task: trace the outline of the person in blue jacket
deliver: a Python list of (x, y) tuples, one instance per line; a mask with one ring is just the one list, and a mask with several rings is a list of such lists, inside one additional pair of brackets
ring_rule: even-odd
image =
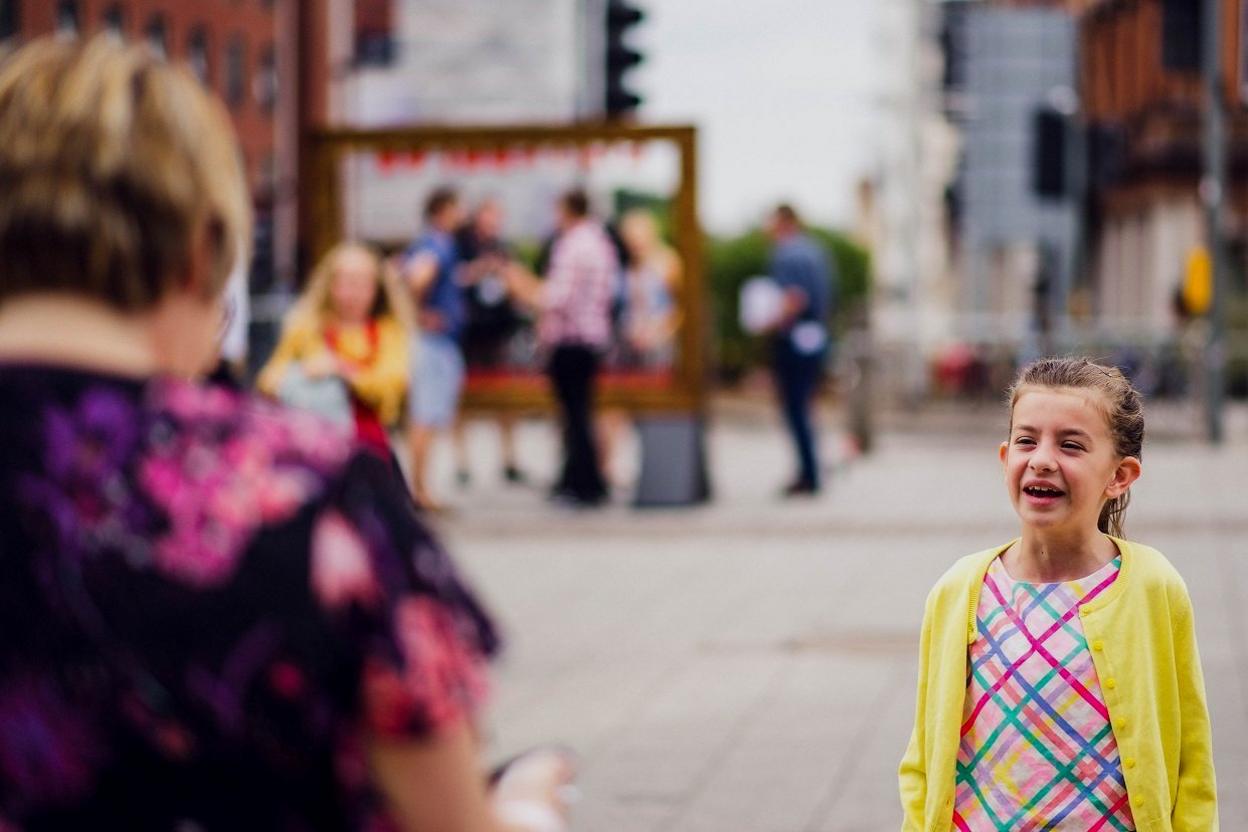
[(833, 304), (834, 286), (832, 267), (822, 247), (806, 233), (797, 212), (791, 205), (781, 204), (771, 213), (766, 229), (773, 242), (770, 268), (771, 276), (784, 292), (782, 311), (770, 331), (774, 377), (784, 417), (795, 447), (798, 469), (794, 478), (783, 490), (784, 497), (818, 494), (821, 484), (816, 435), (811, 418), (811, 405), (829, 349), (828, 318)]

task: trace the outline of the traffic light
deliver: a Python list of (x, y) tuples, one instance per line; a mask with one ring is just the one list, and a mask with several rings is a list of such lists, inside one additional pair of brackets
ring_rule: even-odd
[(633, 67), (642, 62), (644, 56), (626, 43), (626, 33), (645, 18), (645, 11), (623, 0), (608, 0), (606, 16), (605, 81), (605, 112), (608, 120), (631, 114), (642, 102), (642, 98), (625, 85), (625, 75)]
[(1033, 191), (1039, 197), (1046, 199), (1060, 199), (1066, 195), (1068, 159), (1067, 144), (1068, 121), (1066, 116), (1052, 107), (1045, 106), (1035, 111), (1033, 118)]

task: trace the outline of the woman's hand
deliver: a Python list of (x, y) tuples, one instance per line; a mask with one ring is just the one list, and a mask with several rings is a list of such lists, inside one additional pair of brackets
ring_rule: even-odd
[(628, 339), (631, 346), (639, 352), (645, 353), (660, 348), (663, 343), (663, 334), (657, 325), (651, 324), (636, 324), (628, 334)]
[(431, 309), (420, 309), (417, 314), (417, 322), (420, 329), (425, 332), (432, 333), (442, 333), (446, 331), (447, 327), (445, 317), (440, 313)]
[(341, 369), (337, 360), (327, 352), (321, 352), (304, 360), (301, 364), (304, 374), (310, 379), (317, 379), (341, 375)]
[(491, 793), (491, 799), (498, 818), (509, 829), (527, 832), (567, 832), (569, 807), (578, 795), (575, 785), (575, 761), (570, 752), (555, 748), (539, 748), (521, 755), (506, 765), (495, 781)]
[(520, 263), (511, 260), (501, 274), (510, 296), (517, 302), (534, 311), (541, 311), (543, 304), (543, 297), (545, 289), (545, 283)]

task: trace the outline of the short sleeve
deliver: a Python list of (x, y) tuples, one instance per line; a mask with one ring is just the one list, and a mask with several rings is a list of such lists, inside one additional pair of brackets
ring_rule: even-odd
[(354, 459), (313, 519), (310, 542), (309, 582), (313, 601), (327, 618), (340, 654), (338, 664), (347, 678), (338, 687), (346, 691), (343, 706), (364, 729), (378, 736), (418, 738), (436, 733), (439, 729), (473, 717), (487, 696), (486, 661), (498, 651), (499, 642), (492, 622), (413, 508), (399, 475), (384, 459), (364, 453)]

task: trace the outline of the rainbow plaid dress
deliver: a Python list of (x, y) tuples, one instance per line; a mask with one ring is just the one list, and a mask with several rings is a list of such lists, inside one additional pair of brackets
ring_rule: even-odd
[(968, 682), (958, 758), (953, 826), (962, 832), (1028, 832), (1046, 830), (1122, 832), (1134, 829), (1118, 748), (1077, 610), (1097, 596), (1117, 579), (1120, 557), (1084, 579), (1052, 584), (1033, 584), (1012, 580), (998, 557), (986, 572), (977, 610), (978, 639), (970, 646)]

